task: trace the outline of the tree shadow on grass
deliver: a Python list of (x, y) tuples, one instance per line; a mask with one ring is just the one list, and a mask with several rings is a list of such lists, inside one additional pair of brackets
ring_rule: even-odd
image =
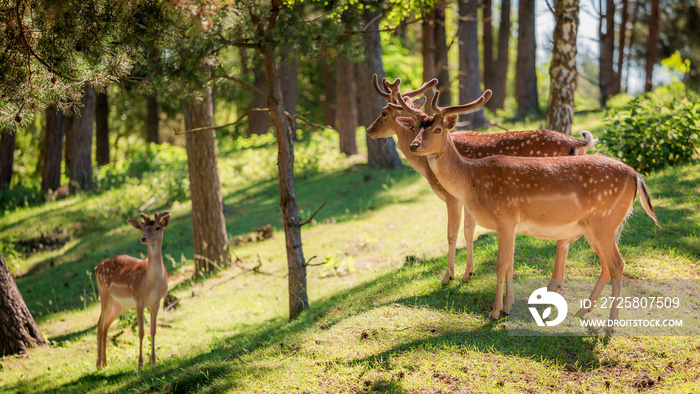
[(82, 330), (72, 332), (61, 335), (51, 337), (51, 340), (55, 342), (60, 343), (68, 341), (69, 342), (73, 342), (78, 339), (86, 335), (91, 334), (96, 334), (96, 329), (98, 325), (94, 324)]
[[(386, 205), (411, 201), (413, 197), (396, 199), (386, 193), (389, 184), (393, 186), (415, 182), (424, 182), (418, 173), (411, 169), (391, 170), (375, 170), (366, 165), (356, 164), (347, 168), (311, 176), (296, 181), (295, 192), (302, 219), (308, 218), (317, 208), (326, 203), (324, 207), (315, 218), (319, 223), (328, 218), (332, 218), (339, 222), (360, 217)], [(238, 190), (224, 197), (224, 201), (230, 216), (240, 219), (235, 221), (227, 220), (227, 230), (231, 236), (242, 235), (251, 232), (255, 227), (271, 223), (276, 230), (283, 228), (279, 211), (279, 193), (277, 180), (267, 180)]]
[[(80, 242), (62, 250), (62, 255), (58, 257), (46, 257), (37, 262), (36, 274), (18, 278), (16, 282), (36, 320), (40, 322), (56, 313), (79, 309), (97, 302), (96, 285), (91, 274), (101, 261), (117, 254), (125, 254), (137, 257), (146, 254), (146, 248), (138, 242), (138, 233), (135, 229), (129, 232), (105, 235), (118, 224), (105, 222), (96, 218), (99, 213), (81, 211), (74, 205), (58, 208), (65, 216), (79, 213), (76, 219), (90, 224), (90, 231), (96, 231), (94, 236), (80, 238)], [(387, 184), (404, 184), (417, 181), (420, 176), (412, 170), (406, 169), (398, 171), (375, 171), (365, 165), (355, 165), (349, 168), (308, 177), (297, 182), (297, 195), (303, 218), (307, 218), (323, 202), (330, 202), (316, 217), (317, 222), (329, 218), (340, 221), (369, 214), (371, 210), (389, 204), (407, 201), (411, 198), (398, 201), (384, 194)], [(231, 238), (250, 233), (255, 227), (270, 223), (277, 232), (282, 228), (279, 206), (278, 187), (277, 182), (268, 180), (258, 183), (226, 196), (226, 205), (231, 212), (227, 220), (227, 231)], [(192, 256), (194, 248), (192, 243), (191, 214), (174, 217), (165, 235), (163, 245), (164, 263), (170, 272), (185, 263), (177, 257), (181, 255)], [(149, 211), (161, 211), (168, 208), (163, 205), (149, 208)], [(174, 261), (168, 260), (167, 255), (174, 257)], [(118, 226), (128, 226), (122, 222)]]
[[(112, 390), (142, 392), (162, 391), (171, 392), (216, 392), (223, 389), (230, 390), (242, 387), (245, 383), (241, 379), (252, 380), (264, 378), (285, 363), (250, 362), (247, 355), (256, 354), (255, 359), (285, 359), (294, 357), (305, 343), (304, 335), (312, 335), (321, 326), (325, 330), (375, 309), (395, 305), (413, 308), (427, 308), (460, 313), (484, 318), (484, 323), (476, 328), (442, 327), (439, 335), (405, 342), (379, 353), (358, 359), (332, 361), (355, 365), (364, 363), (368, 365), (383, 364), (388, 368), (392, 357), (415, 348), (441, 348), (464, 347), (486, 353), (496, 353), (562, 364), (573, 370), (589, 370), (597, 368), (600, 364), (594, 350), (601, 342), (596, 338), (574, 337), (512, 337), (495, 322), (489, 321), (486, 317), (493, 301), (493, 268), (488, 263), (481, 267), (482, 281), (441, 286), (436, 272), (443, 272), (444, 258), (417, 262), (314, 302), (313, 307), (292, 321), (278, 317), (247, 327), (245, 334), (233, 335), (213, 343), (209, 351), (194, 355), (163, 360), (155, 367), (131, 374), (119, 373), (113, 375), (108, 371), (91, 373), (49, 391), (72, 391)], [(428, 286), (429, 291), (396, 298), (395, 290), (413, 282), (426, 280), (436, 282)], [(365, 382), (365, 389), (375, 387), (391, 391), (399, 388), (396, 381)], [(114, 385), (108, 388), (102, 385), (105, 381)], [(29, 387), (20, 382), (15, 388)], [(445, 298), (455, 301), (448, 305)]]

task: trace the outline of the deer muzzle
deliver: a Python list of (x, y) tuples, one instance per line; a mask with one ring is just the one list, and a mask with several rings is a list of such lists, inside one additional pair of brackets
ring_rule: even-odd
[(422, 143), (422, 131), (418, 133), (418, 134), (415, 138), (411, 143), (409, 147), (410, 152), (414, 152), (421, 147)]

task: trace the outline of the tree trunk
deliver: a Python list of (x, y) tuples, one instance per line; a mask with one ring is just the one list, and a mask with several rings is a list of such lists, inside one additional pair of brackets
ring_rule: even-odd
[(263, 63), (267, 81), (269, 85), (267, 103), (275, 127), (278, 145), (278, 173), (280, 198), (285, 236), (288, 267), (288, 282), (290, 319), (294, 318), (309, 307), (306, 277), (306, 262), (304, 258), (301, 234), (301, 227), (295, 194), (294, 175), (294, 150), (290, 126), (284, 113), (284, 102), (273, 48), (263, 47)]
[(447, 41), (445, 25), (445, 2), (441, 2), (436, 4), (434, 11), (434, 27), (435, 49), (435, 59), (436, 63), (435, 68), (437, 74), (438, 82), (437, 88), (440, 92), (440, 100), (438, 104), (441, 106), (451, 106), (451, 97), (450, 80), (448, 58), (448, 48), (446, 42)]
[[(385, 104), (384, 100), (375, 93), (371, 87), (372, 75), (376, 73), (382, 79), (385, 75), (382, 59), (382, 47), (379, 32), (379, 13), (366, 10), (364, 14), (364, 22), (368, 25), (372, 21), (367, 30), (376, 32), (363, 35), (365, 59), (357, 65), (356, 84), (359, 99), (358, 112), (359, 124), (368, 127), (380, 113)], [(368, 164), (375, 168), (401, 168), (402, 164), (397, 152), (394, 140), (390, 138), (380, 138), (376, 139), (366, 138), (366, 142), (368, 154)]]
[(158, 98), (157, 93), (147, 95), (147, 114), (146, 119), (147, 143), (160, 144), (159, 131), (159, 102)]
[(341, 152), (348, 156), (357, 154), (358, 150), (356, 140), (356, 136), (358, 125), (357, 98), (356, 84), (354, 77), (354, 66), (352, 62), (345, 59), (337, 60), (337, 96), (338, 112), (336, 116), (338, 121), (337, 128), (339, 135), (339, 147)]
[(108, 120), (109, 114), (108, 93), (98, 93), (96, 99), (95, 114), (96, 136), (95, 140), (96, 146), (96, 161), (98, 166), (108, 165), (110, 160), (109, 153), (109, 125)]
[(64, 160), (64, 170), (69, 178), (70, 180), (70, 175), (72, 167), (72, 163), (74, 140), (74, 120), (76, 115), (74, 111), (71, 111), (69, 115), (64, 117)]
[[(281, 47), (282, 60), (279, 64), (279, 73), (282, 93), (284, 101), (284, 108), (286, 112), (293, 116), (297, 113), (296, 109), (298, 101), (298, 81), (299, 65), (295, 55), (292, 51), (292, 46), (289, 44)], [(297, 127), (296, 122), (292, 120), (290, 126), (293, 140), (297, 140)]]
[[(601, 7), (600, 13), (599, 26), (600, 52), (600, 60), (599, 83), (601, 94), (601, 106), (606, 108), (607, 102), (613, 95), (615, 80), (615, 73), (613, 68), (614, 60), (614, 24), (615, 6), (613, 0), (606, 0), (606, 7), (604, 15)], [(599, 6), (602, 7), (602, 0), (599, 0)], [(602, 30), (605, 26), (605, 31)]]
[(326, 54), (320, 58), (320, 63), (322, 78), (324, 85), (325, 99), (324, 103), (325, 115), (325, 124), (330, 126), (336, 129), (336, 119), (337, 103), (336, 80), (337, 76), (336, 69), (328, 57), (328, 51), (326, 50)]
[(492, 98), (486, 103), (486, 107), (492, 110), (503, 109), (504, 107), (507, 90), (506, 86), (507, 78), (507, 74), (509, 63), (509, 44), (511, 32), (511, 18), (510, 20), (511, 7), (510, 0), (503, 0), (501, 4), (501, 18), (499, 26), (499, 33), (497, 54), (497, 58), (495, 62), (495, 68), (490, 86), (485, 87), (492, 89)]
[(628, 46), (629, 59), (626, 66), (625, 81), (625, 93), (627, 93), (629, 85), (628, 81), (630, 74), (630, 67), (632, 63), (631, 61), (632, 55), (632, 51), (635, 45), (635, 40), (636, 34), (634, 34), (634, 29), (636, 28), (640, 11), (640, 9), (644, 10), (644, 5), (642, 1), (636, 1), (633, 8), (632, 15), (630, 38)]
[(615, 76), (615, 84), (613, 90), (613, 95), (619, 94), (621, 91), (622, 71), (624, 64), (626, 40), (628, 18), (629, 14), (629, 0), (622, 0), (621, 18), (621, 22), (619, 30), (619, 40), (618, 51), (617, 68)]
[(16, 354), (25, 353), (28, 348), (47, 343), (27, 307), (1, 254), (0, 255), (0, 357)]
[(46, 192), (56, 190), (60, 187), (62, 158), (64, 139), (64, 133), (66, 122), (63, 113), (54, 106), (50, 106), (45, 113), (45, 121), (44, 144), (43, 150), (44, 152), (44, 160), (42, 166), (42, 178), (41, 189)]
[[(432, 10), (429, 12), (425, 12), (422, 24), (422, 49), (423, 71), (423, 80), (427, 81), (437, 77), (436, 62), (436, 56), (435, 23), (434, 19), (435, 14)], [(436, 91), (434, 87), (424, 93), (430, 103)], [(426, 106), (428, 109), (430, 106)]]
[(9, 188), (13, 172), (13, 166), (16, 136), (14, 132), (11, 132), (0, 130), (0, 190), (7, 188)]
[(645, 80), (645, 92), (650, 92), (653, 87), (653, 69), (656, 62), (658, 49), (659, 33), (660, 0), (651, 0), (651, 11), (649, 21), (649, 38), (647, 44), (645, 71), (646, 75)]
[[(263, 112), (255, 112), (248, 115), (249, 131), (249, 135), (260, 135), (268, 133), (270, 124), (270, 114)], [(264, 70), (260, 67), (254, 67), (254, 86), (263, 92), (267, 92), (267, 84), (265, 80), (265, 75)], [(266, 99), (257, 94), (252, 94), (252, 97), (249, 109), (256, 108), (266, 108), (267, 106)]]
[(482, 5), (482, 24), (483, 60), (483, 65), (484, 87), (487, 89), (491, 89), (495, 74), (493, 48), (492, 8), (492, 0), (483, 0)]
[[(466, 103), (479, 98), (482, 93), (479, 65), (478, 30), (478, 23), (477, 12), (478, 4), (477, 0), (459, 0), (459, 24), (458, 33), (459, 47), (459, 103)], [(482, 109), (470, 114), (462, 115), (460, 120), (469, 122), (472, 129), (478, 129), (488, 125), (488, 121)]]
[(93, 132), (93, 126), (95, 119), (95, 112), (96, 96), (93, 86), (85, 85), (85, 92), (81, 101), (80, 118), (74, 119), (73, 126), (72, 152), (70, 178), (72, 185), (76, 184), (82, 190), (86, 190), (92, 188), (92, 154)]
[(555, 4), (555, 19), (556, 23), (554, 33), (552, 59), (550, 67), (550, 89), (549, 102), (546, 114), (546, 128), (562, 132), (570, 135), (574, 112), (574, 96), (577, 85), (577, 69), (576, 65), (577, 43), (577, 32), (579, 21), (579, 0), (558, 0)]
[[(230, 261), (229, 245), (223, 212), (223, 204), (217, 162), (215, 131), (210, 129), (186, 134), (186, 146), (192, 206), (192, 220), (196, 273), (210, 272), (219, 267), (228, 265)], [(206, 90), (203, 100), (197, 101), (190, 99), (184, 101), (184, 111), (185, 129), (191, 129), (214, 126), (213, 107), (211, 92)]]
[(537, 116), (541, 115), (538, 98), (537, 85), (536, 62), (535, 19), (535, 0), (520, 0), (519, 4), (518, 19), (518, 36), (515, 83), (515, 94), (518, 107), (518, 117), (523, 118), (531, 114)]

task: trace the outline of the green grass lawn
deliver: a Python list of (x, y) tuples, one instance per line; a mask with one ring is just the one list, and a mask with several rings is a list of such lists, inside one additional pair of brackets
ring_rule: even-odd
[[(181, 299), (179, 307), (161, 315), (156, 339), (158, 366), (137, 370), (138, 336), (132, 327), (134, 312), (112, 325), (107, 351), (110, 366), (96, 372), (96, 323), (99, 313), (92, 269), (102, 260), (120, 252), (144, 257), (146, 250), (138, 241), (139, 233), (125, 222), (151, 194), (146, 184), (126, 185), (95, 194), (80, 194), (61, 200), (17, 210), (0, 218), (0, 242), (14, 242), (51, 234), (63, 242), (59, 248), (27, 255), (23, 251), (5, 259), (18, 275), (17, 284), (50, 345), (19, 356), (0, 358), (0, 392), (303, 392), (320, 393), (343, 392), (636, 392), (641, 391), (696, 392), (700, 386), (700, 337), (510, 337), (506, 318), (494, 322), (487, 318), (494, 299), (496, 243), (495, 234), (479, 230), (475, 244), (476, 277), (470, 283), (457, 280), (446, 286), (439, 284), (447, 262), (446, 210), (425, 181), (410, 168), (394, 171), (374, 171), (359, 163), (362, 159), (338, 160), (298, 178), (296, 195), (305, 218), (324, 202), (328, 204), (303, 231), (305, 257), (320, 265), (309, 268), (308, 288), (312, 308), (293, 321), (287, 319), (286, 261), (274, 175), (274, 145), (242, 151), (221, 149), (220, 167), (228, 231), (232, 239), (270, 222), (276, 230), (272, 239), (233, 247), (240, 264), (207, 279), (192, 279), (192, 241), (189, 203), (157, 203), (147, 211), (170, 210), (174, 219), (165, 233), (163, 251), (172, 294)], [(700, 164), (692, 163), (655, 173), (646, 178), (662, 229), (656, 228), (637, 201), (619, 243), (625, 261), (626, 278), (700, 278)], [(551, 273), (555, 242), (519, 236), (515, 245), (515, 278), (548, 278)], [(573, 244), (567, 261), (566, 278), (590, 278), (592, 286), (600, 271), (596, 255), (583, 239)], [(463, 271), (465, 259), (463, 238), (458, 246), (457, 277)], [(262, 262), (259, 272), (245, 270)]]

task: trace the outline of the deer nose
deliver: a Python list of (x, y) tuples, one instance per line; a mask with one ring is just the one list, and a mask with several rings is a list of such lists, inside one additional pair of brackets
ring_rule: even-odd
[(141, 242), (146, 242), (147, 238), (144, 236), (141, 237)]
[(420, 144), (418, 143), (412, 143), (409, 147), (409, 148), (411, 152), (415, 152), (420, 146)]

